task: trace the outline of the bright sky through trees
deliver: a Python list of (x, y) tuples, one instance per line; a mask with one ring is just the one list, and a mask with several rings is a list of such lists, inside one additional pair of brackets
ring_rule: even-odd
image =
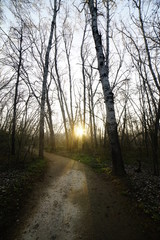
[(82, 136), (86, 134), (85, 131), (85, 130), (82, 125), (77, 125), (76, 127), (75, 125), (74, 131), (76, 136), (81, 138)]
[[(49, 72), (47, 82), (48, 103), (46, 105), (45, 135), (49, 135), (50, 127), (48, 119), (53, 120), (53, 129), (57, 135), (62, 134), (67, 130), (66, 136), (72, 139), (71, 133), (73, 130), (74, 126), (83, 125), (85, 114), (85, 127), (86, 135), (90, 137), (95, 144), (100, 142), (99, 138), (103, 139), (106, 132), (106, 113), (104, 101), (97, 64), (96, 52), (91, 27), (91, 16), (86, 8), (86, 16), (83, 7), (84, 7), (84, 1), (71, 1), (61, 1), (61, 7), (57, 15), (56, 32), (54, 32), (53, 41), (49, 62)], [(109, 56), (109, 78), (114, 97), (115, 111), (118, 124), (118, 130), (122, 135), (134, 133), (134, 131), (143, 132), (144, 125), (146, 131), (153, 129), (154, 121), (154, 116), (157, 116), (159, 89), (158, 79), (159, 73), (159, 14), (159, 6), (158, 1), (133, 0), (129, 1), (125, 0), (123, 1), (114, 1), (117, 3), (111, 6), (110, 11)], [(27, 5), (23, 5), (23, 9), (17, 11), (11, 4), (12, 0), (2, 1), (2, 8), (4, 17), (1, 26), (0, 44), (1, 48), (0, 66), (1, 82), (0, 88), (2, 89), (0, 97), (2, 127), (5, 123), (7, 129), (11, 128), (6, 124), (10, 122), (13, 105), (14, 91), (17, 73), (17, 66), (19, 54), (18, 50), (21, 30), (23, 30), (22, 55), (17, 103), (17, 126), (20, 127), (24, 119), (34, 118), (34, 122), (38, 123), (39, 113), (39, 101), (41, 97), (43, 68), (45, 56), (50, 30), (52, 15), (52, 10), (50, 6), (50, 1), (29, 1), (35, 3), (28, 8)], [(98, 25), (102, 40), (104, 54), (106, 51), (106, 10), (104, 6), (104, 1), (97, 1), (98, 11)], [(39, 125), (34, 124), (35, 132)], [(78, 129), (78, 134), (81, 135), (83, 131)], [(84, 88), (86, 103), (84, 107)], [(27, 108), (27, 117), (25, 117), (25, 111)], [(138, 7), (140, 3), (140, 10)]]

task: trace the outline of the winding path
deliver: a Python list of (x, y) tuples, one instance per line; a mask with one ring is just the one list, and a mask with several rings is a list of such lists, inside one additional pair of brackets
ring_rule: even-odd
[(25, 222), (20, 223), (18, 234), (15, 240), (90, 240), (152, 240), (160, 239), (159, 236), (148, 228), (147, 223), (143, 217), (138, 215), (127, 198), (118, 191), (117, 185), (110, 180), (104, 179), (96, 174), (88, 167), (76, 161), (52, 154), (46, 153), (45, 156), (48, 160), (48, 171), (43, 181), (37, 185), (37, 189), (31, 198)]

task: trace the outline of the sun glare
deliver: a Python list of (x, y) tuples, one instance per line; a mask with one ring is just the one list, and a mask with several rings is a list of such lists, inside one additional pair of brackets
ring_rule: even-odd
[(74, 132), (75, 130), (75, 135), (78, 137), (82, 137), (85, 133), (85, 129), (80, 125), (78, 125), (77, 127), (76, 125)]

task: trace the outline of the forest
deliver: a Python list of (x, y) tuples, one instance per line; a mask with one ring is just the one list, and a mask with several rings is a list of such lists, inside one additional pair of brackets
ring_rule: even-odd
[[(122, 153), (124, 161), (128, 158), (149, 163), (155, 175), (159, 174), (158, 158), (160, 105), (159, 92), (160, 87), (159, 62), (159, 1), (144, 1), (97, 1), (90, 4), (78, 1), (54, 1), (54, 3), (47, 1), (1, 1), (1, 50), (0, 65), (1, 69), (0, 94), (0, 119), (1, 153), (11, 159), (16, 158), (24, 161), (32, 152), (35, 147), (39, 149), (39, 155), (43, 156), (44, 148), (53, 151), (64, 148), (70, 151), (103, 152), (106, 157), (112, 155), (117, 162), (121, 162), (118, 156)], [(94, 35), (94, 23), (97, 28)], [(96, 10), (92, 5), (96, 5)]]
[(72, 157), (77, 156), (91, 157), (93, 166), (99, 165), (103, 168), (110, 165), (113, 175), (125, 177), (128, 166), (133, 166), (135, 172), (141, 173), (145, 168), (149, 170), (151, 175), (159, 176), (160, 90), (160, 0), (125, 0), (119, 1), (115, 0), (88, 0), (84, 1), (78, 0), (0, 0), (0, 165), (6, 163), (10, 165), (25, 164), (37, 154), (42, 160), (46, 151)]

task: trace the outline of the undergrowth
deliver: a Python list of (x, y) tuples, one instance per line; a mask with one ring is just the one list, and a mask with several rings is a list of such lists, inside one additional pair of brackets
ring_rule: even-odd
[(1, 237), (2, 239), (6, 239), (6, 235), (7, 229), (11, 227), (15, 222), (19, 221), (19, 216), (22, 205), (25, 201), (26, 197), (31, 191), (35, 182), (40, 178), (42, 178), (45, 171), (46, 163), (44, 159), (41, 159), (37, 158), (25, 164), (21, 165), (17, 165), (14, 167), (7, 168), (6, 166), (5, 170), (3, 165), (3, 172), (1, 168), (1, 171), (0, 176), (1, 180), (0, 187), (0, 227)]
[(111, 173), (110, 162), (109, 158), (105, 158), (105, 160), (100, 154), (96, 153), (90, 153), (76, 152), (58, 151), (57, 150), (57, 154), (59, 154), (63, 156), (71, 158), (87, 165), (94, 169), (97, 172), (103, 172), (107, 171)]
[(95, 171), (99, 173), (103, 173), (104, 176), (108, 178), (108, 176), (113, 183), (121, 181), (123, 187), (121, 191), (122, 195), (128, 196), (134, 201), (136, 206), (140, 209), (147, 215), (151, 217), (155, 221), (160, 221), (160, 209), (159, 205), (160, 189), (160, 178), (153, 175), (151, 171), (148, 171), (144, 166), (141, 173), (137, 173), (136, 168), (137, 170), (137, 164), (136, 157), (130, 156), (127, 162), (126, 166), (126, 170), (127, 174), (125, 179), (122, 179), (122, 181), (114, 176), (112, 176), (111, 161), (107, 157), (104, 161), (104, 155), (102, 158), (100, 154), (88, 154), (80, 152), (74, 153), (65, 151), (61, 152), (61, 150), (58, 154), (77, 160), (92, 167)]

